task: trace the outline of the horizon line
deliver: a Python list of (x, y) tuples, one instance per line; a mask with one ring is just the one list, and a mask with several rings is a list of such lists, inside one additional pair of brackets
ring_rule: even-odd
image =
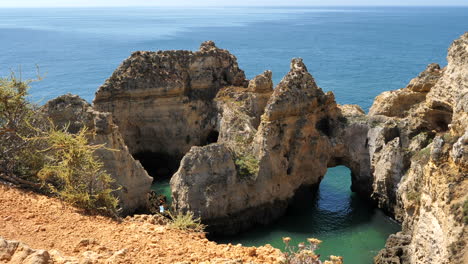
[(440, 5), (436, 4), (432, 5), (82, 5), (84, 6), (76, 5), (65, 5), (43, 6), (0, 6), (0, 9), (7, 8), (25, 8), (23, 9), (32, 8), (96, 8), (101, 8), (105, 7), (112, 8), (121, 8), (132, 7), (136, 8), (143, 7), (153, 7), (176, 8), (219, 8), (258, 7), (317, 7), (324, 8), (331, 7), (335, 8), (344, 7), (348, 8), (351, 7), (375, 7), (379, 8), (388, 7), (417, 7), (421, 8), (440, 7), (468, 7), (468, 3), (465, 5)]

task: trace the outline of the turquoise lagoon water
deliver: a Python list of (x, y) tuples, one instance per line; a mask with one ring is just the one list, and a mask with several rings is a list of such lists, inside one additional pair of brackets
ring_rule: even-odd
[[(34, 77), (37, 64), (45, 80), (32, 84), (31, 99), (39, 104), (65, 93), (77, 94), (91, 102), (96, 90), (122, 61), (135, 50), (183, 49), (196, 50), (202, 41), (214, 40), (219, 47), (227, 49), (237, 56), (239, 64), (249, 79), (267, 69), (273, 70), (274, 82), (278, 83), (288, 70), (291, 57), (302, 57), (319, 85), (326, 91), (333, 91), (339, 104), (358, 104), (367, 111), (375, 96), (384, 91), (404, 87), (408, 81), (424, 69), (427, 64), (435, 62), (445, 65), (446, 50), (452, 41), (468, 30), (468, 8), (418, 8), (414, 7), (398, 8), (345, 8), (267, 7), (241, 8), (98, 8), (64, 9), (0, 9), (0, 75), (9, 74), (10, 70), (20, 70), (24, 78)], [(343, 167), (330, 168), (316, 194), (288, 211), (287, 215), (272, 225), (258, 228), (224, 241), (249, 245), (271, 244), (282, 249), (281, 237), (290, 235), (296, 243), (308, 237), (316, 237), (324, 241), (320, 253), (324, 256), (332, 254), (344, 256), (346, 263), (372, 263), (372, 258), (384, 245), (386, 237), (400, 228), (393, 221), (349, 191), (350, 181), (349, 170)], [(170, 194), (168, 182), (157, 182), (154, 187), (157, 191)]]
[(284, 216), (271, 225), (257, 227), (234, 238), (224, 238), (217, 241), (236, 244), (240, 243), (247, 246), (256, 246), (263, 245), (268, 243), (277, 248), (284, 249), (282, 237), (292, 237), (292, 244), (296, 245), (301, 242), (306, 242), (307, 238), (313, 237), (321, 239), (323, 243), (318, 251), (324, 261), (329, 255), (336, 255), (343, 256), (345, 263), (360, 264), (368, 264), (372, 263), (373, 258), (384, 245), (387, 236), (400, 230), (400, 225), (371, 205), (367, 200), (363, 199), (350, 191), (351, 179), (350, 170), (342, 165), (334, 168), (329, 168), (316, 193), (307, 198), (303, 196), (300, 202), (293, 205)]

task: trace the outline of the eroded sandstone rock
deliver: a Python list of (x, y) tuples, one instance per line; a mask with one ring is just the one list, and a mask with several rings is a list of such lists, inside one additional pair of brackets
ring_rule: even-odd
[(146, 196), (152, 183), (152, 179), (147, 173), (138, 161), (131, 156), (117, 127), (113, 122), (112, 117), (109, 113), (100, 112), (93, 109), (89, 103), (77, 96), (68, 94), (61, 96), (46, 103), (42, 109), (53, 122), (56, 126), (64, 128), (68, 126), (69, 133), (76, 133), (83, 127), (87, 127), (96, 133), (89, 138), (91, 144), (104, 144), (106, 149), (98, 149), (96, 153), (104, 164), (104, 168), (111, 176), (115, 180), (115, 184), (122, 188), (115, 193), (117, 193), (124, 215), (132, 213), (137, 209), (146, 207)]
[[(341, 114), (332, 93), (325, 94), (316, 84), (301, 59), (292, 59), (291, 70), (271, 93), (270, 89), (253, 89), (263, 83), (270, 84), (271, 75), (267, 72), (255, 78), (247, 90), (231, 88), (221, 90), (217, 97), (220, 116), (220, 137), (217, 144), (200, 147), (193, 147), (182, 160), (180, 168), (171, 181), (175, 209), (179, 211), (192, 211), (199, 216), (208, 224), (210, 232), (227, 234), (234, 233), (249, 227), (256, 223), (268, 223), (280, 216), (299, 189), (311, 187), (318, 184), (330, 164), (359, 163), (356, 157), (365, 159), (365, 155), (351, 156), (362, 149), (352, 150), (344, 147)], [(264, 98), (258, 96), (269, 90), (268, 101), (264, 105)], [(356, 180), (360, 177), (359, 166), (348, 165), (356, 170)], [(263, 106), (265, 111), (255, 111), (259, 106)], [(348, 107), (356, 111), (360, 111), (354, 107)], [(256, 118), (260, 118), (260, 123), (256, 122)]]
[[(247, 117), (230, 126), (232, 119), (224, 124), (222, 160), (209, 146), (187, 154), (187, 158), (199, 157), (197, 163), (183, 164), (196, 174), (181, 168), (172, 180), (173, 192), (177, 209), (183, 211), (193, 210), (218, 230), (224, 228), (225, 233), (234, 232), (245, 227), (244, 221), (263, 223), (280, 215), (294, 195), (302, 187), (318, 184), (329, 166), (346, 165), (352, 170), (353, 189), (372, 198), (386, 212), (403, 222), (403, 231), (398, 239), (390, 240), (387, 250), (376, 259), (377, 263), (463, 263), (466, 242), (465, 225), (462, 219), (461, 206), (466, 200), (466, 169), (467, 93), (467, 51), (468, 34), (465, 34), (450, 47), (447, 67), (443, 70), (436, 64), (431, 64), (405, 88), (397, 91), (384, 93), (378, 97), (367, 116), (356, 106), (337, 106), (331, 93), (326, 95), (317, 86), (301, 60), (296, 59), (291, 62), (291, 70), (274, 90), (266, 105), (258, 128)], [(241, 153), (253, 152), (258, 164), (257, 170), (243, 178), (237, 167), (239, 148)], [(215, 193), (206, 193), (205, 189), (209, 184), (209, 179), (230, 184), (217, 184)], [(234, 142), (236, 138), (252, 138), (244, 148)], [(224, 164), (228, 163), (231, 170), (220, 173), (216, 160)], [(186, 178), (203, 173), (203, 180), (186, 182)], [(209, 202), (197, 203), (201, 197), (210, 197)], [(236, 97), (240, 105), (244, 102), (240, 97)], [(194, 192), (191, 196), (184, 194)], [(225, 116), (236, 116), (232, 113)]]
[(55, 263), (47, 251), (41, 250), (36, 250), (32, 249), (28, 246), (20, 242), (16, 241), (9, 241), (4, 239), (0, 237), (0, 260), (2, 263), (21, 264), (50, 264)]
[[(380, 109), (400, 109), (399, 102), (376, 100), (373, 106), (373, 115), (382, 115), (391, 120), (397, 127), (400, 146), (394, 146), (392, 153), (402, 153), (405, 160), (410, 162), (398, 170), (382, 178), (389, 179), (397, 175), (402, 176), (394, 191), (394, 201), (389, 200), (385, 206), (392, 208), (396, 218), (402, 221), (403, 231), (397, 236), (403, 236), (405, 240), (389, 238), (386, 248), (379, 253), (375, 263), (466, 263), (468, 259), (466, 247), (468, 242), (466, 231), (466, 222), (463, 218), (462, 205), (468, 203), (468, 195), (466, 191), (468, 187), (468, 168), (466, 164), (466, 134), (468, 130), (467, 116), (468, 70), (468, 32), (450, 46), (447, 58), (449, 64), (441, 71), (437, 65), (432, 64), (404, 89), (426, 94), (424, 100), (418, 99), (418, 103), (410, 107), (403, 107), (401, 114), (394, 114)], [(395, 162), (382, 160), (389, 152), (385, 151), (386, 155), (374, 155), (374, 159), (379, 163), (391, 164)], [(381, 173), (374, 171), (375, 178), (383, 177)], [(378, 123), (376, 127), (387, 127)], [(386, 184), (390, 187), (396, 185)]]
[(198, 52), (183, 51), (135, 52), (122, 63), (112, 75), (99, 89), (94, 100), (94, 107), (100, 111), (112, 113), (115, 122), (118, 126), (131, 153), (148, 152), (165, 153), (180, 159), (192, 146), (206, 144), (210, 133), (216, 129), (216, 107), (213, 100), (220, 88), (227, 86), (246, 86), (247, 82), (243, 71), (238, 67), (236, 58), (227, 51), (216, 47), (213, 41), (203, 42)]

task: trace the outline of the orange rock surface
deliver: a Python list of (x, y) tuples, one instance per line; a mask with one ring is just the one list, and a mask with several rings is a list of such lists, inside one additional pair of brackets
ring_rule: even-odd
[[(7, 240), (18, 240), (35, 249), (41, 249), (54, 252), (59, 251), (63, 261), (67, 258), (80, 261), (87, 258), (93, 263), (203, 263), (274, 263), (281, 259), (281, 252), (268, 245), (258, 248), (219, 244), (207, 240), (204, 234), (177, 230), (161, 225), (156, 225), (146, 222), (137, 222), (127, 218), (120, 222), (107, 217), (92, 215), (84, 215), (80, 211), (53, 198), (5, 186), (0, 184), (0, 236)], [(52, 257), (57, 258), (57, 253), (51, 253)], [(56, 259), (55, 262), (62, 262)]]

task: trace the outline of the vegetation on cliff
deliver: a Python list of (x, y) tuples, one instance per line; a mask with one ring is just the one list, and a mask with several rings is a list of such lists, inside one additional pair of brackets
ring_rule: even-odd
[(38, 138), (32, 139), (44, 141), (48, 148), (38, 152), (38, 155), (43, 155), (45, 160), (44, 165), (36, 176), (43, 182), (43, 187), (52, 193), (56, 194), (65, 201), (78, 207), (94, 211), (106, 211), (115, 214), (118, 203), (118, 199), (111, 194), (113, 190), (111, 187), (113, 180), (109, 174), (103, 169), (103, 163), (95, 155), (96, 150), (105, 147), (102, 145), (90, 145), (88, 141), (88, 133), (90, 133), (86, 127), (82, 128), (77, 134), (68, 133), (66, 128), (60, 130), (56, 128), (52, 127), (49, 131), (43, 132), (43, 136)]
[(203, 232), (206, 226), (201, 223), (201, 219), (194, 216), (193, 212), (188, 211), (190, 212), (184, 213), (186, 214), (179, 212), (178, 213), (174, 215), (171, 213), (169, 213), (172, 219), (169, 225), (170, 227), (181, 230), (191, 230), (197, 232)]
[[(284, 253), (285, 259), (284, 263), (289, 264), (321, 264), (320, 256), (315, 253), (322, 241), (318, 239), (314, 238), (308, 238), (306, 243), (302, 242), (296, 247), (290, 244), (291, 238), (289, 237), (283, 237), (283, 243), (285, 244), (285, 248)], [(343, 264), (343, 258), (339, 256), (330, 255), (328, 260), (325, 261), (324, 264)]]
[(0, 179), (19, 185), (33, 187), (39, 187), (39, 179), (35, 176), (42, 166), (44, 162), (42, 156), (37, 154), (33, 149), (39, 149), (38, 142), (27, 140), (27, 138), (34, 136), (38, 130), (46, 129), (47, 122), (43, 122), (41, 114), (38, 116), (37, 107), (26, 100), (29, 85), (33, 80), (22, 81), (13, 73), (7, 77), (0, 78)]
[(31, 188), (38, 191), (56, 195), (63, 200), (81, 208), (92, 211), (103, 211), (115, 213), (118, 203), (117, 198), (112, 194), (113, 190), (110, 186), (112, 179), (103, 168), (103, 163), (95, 156), (95, 151), (103, 147), (103, 145), (90, 145), (87, 138), (94, 133), (85, 127), (75, 134), (67, 132), (67, 127), (60, 129), (55, 126), (38, 107), (27, 100), (29, 85), (33, 80), (23, 81), (12, 73), (9, 77), (0, 78), (0, 179), (15, 185)]

